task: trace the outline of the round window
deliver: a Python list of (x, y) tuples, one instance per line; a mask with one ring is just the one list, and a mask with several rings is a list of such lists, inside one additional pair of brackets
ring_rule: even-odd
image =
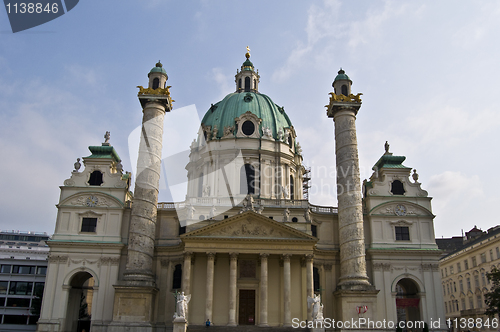
[(249, 121), (245, 121), (242, 126), (242, 131), (245, 135), (249, 136), (253, 134), (255, 130), (255, 127), (253, 122)]

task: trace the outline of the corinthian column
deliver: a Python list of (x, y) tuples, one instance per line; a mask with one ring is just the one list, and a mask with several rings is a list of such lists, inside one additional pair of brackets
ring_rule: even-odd
[[(337, 176), (337, 188), (340, 250), (340, 277), (338, 286), (361, 285), (369, 285), (366, 269), (362, 205), (362, 196), (360, 178), (357, 142), (355, 122), (357, 113), (361, 105), (360, 97), (333, 94), (328, 107), (328, 116), (333, 117), (335, 125), (335, 133)], [(338, 72), (343, 76), (343, 70)], [(336, 81), (333, 86), (337, 89)]]
[(205, 320), (209, 320), (212, 321), (213, 294), (214, 271), (214, 265), (215, 253), (207, 253), (207, 266), (206, 289), (206, 303), (205, 316)]
[(182, 273), (183, 273), (182, 280), (182, 291), (187, 295), (191, 294), (190, 293), (190, 277), (191, 271), (190, 273), (191, 267), (191, 263), (192, 253), (187, 251), (184, 255), (184, 263)]
[(268, 326), (268, 319), (267, 321), (268, 315), (268, 258), (269, 254), (261, 254), (261, 264), (260, 287), (260, 322), (259, 326)]
[(230, 253), (230, 265), (229, 288), (229, 317), (228, 326), (236, 326), (236, 312), (237, 290), (237, 261), (238, 253)]
[(284, 254), (283, 257), (284, 281), (284, 327), (288, 327), (292, 326), (291, 315), (291, 308), (290, 310), (291, 302), (291, 269), (290, 260), (291, 254)]
[[(306, 289), (307, 297), (313, 297), (314, 293), (314, 289), (313, 268), (313, 256), (312, 254), (308, 254), (305, 258), (306, 262)], [(307, 314), (307, 318), (309, 321), (313, 321), (312, 312), (312, 306), (308, 306)]]

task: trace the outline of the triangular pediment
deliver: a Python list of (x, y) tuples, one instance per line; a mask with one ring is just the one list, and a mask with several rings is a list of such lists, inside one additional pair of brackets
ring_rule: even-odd
[(236, 215), (232, 217), (187, 233), (180, 237), (186, 240), (193, 239), (221, 238), (230, 239), (248, 239), (283, 240), (306, 241), (316, 242), (316, 238), (286, 225), (251, 211), (249, 211)]

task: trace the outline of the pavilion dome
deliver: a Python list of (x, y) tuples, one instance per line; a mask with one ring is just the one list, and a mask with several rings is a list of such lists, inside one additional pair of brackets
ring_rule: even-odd
[(278, 134), (281, 128), (283, 133), (286, 129), (292, 127), (291, 121), (285, 112), (283, 107), (277, 105), (266, 95), (256, 92), (237, 92), (229, 94), (221, 101), (211, 106), (203, 118), (202, 122), (202, 126), (209, 126), (218, 128), (217, 138), (221, 138), (224, 134), (224, 128), (235, 126), (235, 119), (248, 112), (250, 112), (262, 120), (259, 127), (261, 137), (263, 133), (262, 128), (270, 128), (274, 139), (278, 139)]

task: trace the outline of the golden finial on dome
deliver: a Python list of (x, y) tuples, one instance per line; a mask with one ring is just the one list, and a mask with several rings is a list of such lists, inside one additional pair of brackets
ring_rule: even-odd
[(245, 55), (248, 60), (250, 57), (250, 49), (248, 45), (246, 48), (247, 49), (247, 53)]

